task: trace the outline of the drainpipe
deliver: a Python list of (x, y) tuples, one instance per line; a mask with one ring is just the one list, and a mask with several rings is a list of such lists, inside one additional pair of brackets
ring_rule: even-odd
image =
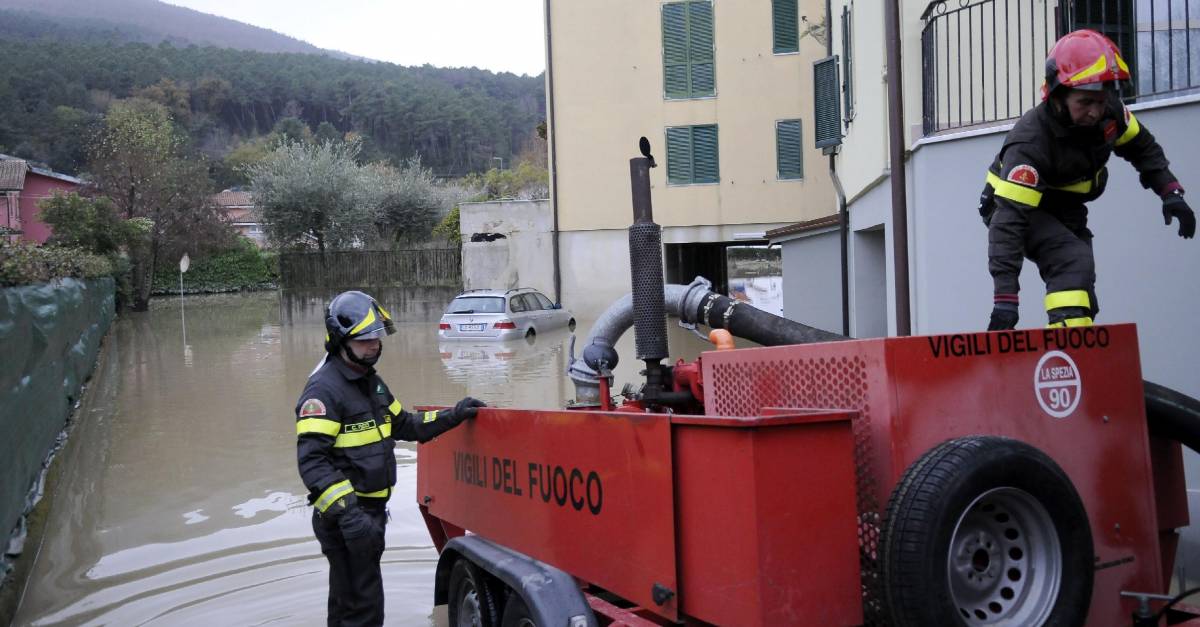
[[(841, 291), (842, 319), (842, 335), (850, 336), (849, 309), (848, 244), (848, 210), (845, 193), (836, 170), (836, 160), (837, 148), (835, 147), (829, 152), (829, 171), (838, 201), (840, 221), (839, 233), (840, 245)], [(833, 56), (831, 0), (825, 0), (826, 17), (825, 21), (827, 57)]]
[(552, 243), (553, 275), (555, 302), (561, 305), (561, 293), (559, 211), (557, 197), (557, 179), (554, 108), (553, 69), (552, 63), (551, 4), (550, 0), (544, 0), (545, 34), (546, 48), (547, 135), (549, 155), (551, 200), (553, 221), (552, 228)]
[(909, 279), (908, 241), (905, 167), (905, 135), (904, 128), (901, 55), (902, 45), (900, 21), (900, 0), (886, 0), (885, 25), (887, 48), (887, 84), (889, 115), (889, 153), (892, 206), (892, 222), (894, 257), (894, 272), (896, 323), (896, 336), (907, 336), (911, 334)]
[(838, 199), (840, 223), (839, 227), (842, 303), (842, 335), (850, 336), (849, 286), (848, 263), (848, 210), (845, 193), (836, 170), (835, 161), (835, 154), (830, 154), (830, 173)]

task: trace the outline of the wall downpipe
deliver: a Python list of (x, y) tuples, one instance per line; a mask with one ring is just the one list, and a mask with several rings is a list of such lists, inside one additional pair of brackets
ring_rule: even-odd
[(551, 19), (551, 0), (544, 0), (545, 35), (546, 47), (546, 92), (547, 114), (547, 140), (549, 156), (550, 188), (552, 215), (552, 246), (554, 295), (555, 303), (561, 304), (560, 241), (559, 218), (559, 207), (557, 197), (557, 174), (554, 109), (553, 57)]
[(907, 336), (911, 334), (909, 283), (909, 268), (906, 187), (905, 138), (903, 109), (902, 68), (902, 34), (900, 20), (900, 0), (886, 0), (885, 18), (888, 108), (889, 112), (889, 161), (892, 204), (892, 227), (895, 303), (896, 336)]
[[(839, 220), (841, 287), (842, 335), (850, 336), (849, 309), (848, 239), (848, 209), (845, 193), (837, 173), (836, 163), (837, 147), (833, 147), (829, 152), (829, 171), (838, 200)], [(825, 22), (827, 57), (833, 56), (832, 26), (832, 13), (831, 0), (826, 0), (825, 7)]]

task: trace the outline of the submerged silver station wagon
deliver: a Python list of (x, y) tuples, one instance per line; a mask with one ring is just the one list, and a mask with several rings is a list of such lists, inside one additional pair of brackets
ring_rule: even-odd
[(494, 290), (488, 289), (470, 290), (459, 295), (450, 303), (439, 323), (439, 339), (492, 339), (503, 340), (528, 337), (543, 332), (564, 327), (573, 331), (576, 323), (571, 312), (553, 303), (543, 294), (530, 288), (517, 288), (509, 290)]

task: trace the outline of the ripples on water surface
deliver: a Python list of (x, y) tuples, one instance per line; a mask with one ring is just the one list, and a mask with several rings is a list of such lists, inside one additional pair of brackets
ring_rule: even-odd
[[(323, 299), (268, 293), (186, 298), (155, 300), (151, 312), (122, 316), (110, 334), (60, 464), (60, 481), (50, 500), (47, 528), (14, 625), (207, 625), (217, 621), (232, 625), (324, 625), (328, 567), (313, 536), (295, 458), (294, 405), (306, 379), (320, 357), (324, 332), (320, 314)], [(527, 341), (492, 343), (438, 342), (435, 315), (450, 295), (380, 295), (400, 320), (397, 334), (385, 340), (380, 372), (403, 404), (452, 404), (468, 393), (498, 406), (554, 409), (573, 397), (573, 388), (564, 374), (570, 334), (562, 331)], [(397, 449), (398, 477), (383, 563), (389, 625), (431, 624), (433, 575), (437, 557), (415, 505), (415, 444), (401, 443)], [(616, 389), (636, 376), (632, 329), (620, 342)], [(670, 323), (672, 358), (694, 358), (705, 344)], [(580, 323), (578, 352), (597, 312), (575, 312)]]

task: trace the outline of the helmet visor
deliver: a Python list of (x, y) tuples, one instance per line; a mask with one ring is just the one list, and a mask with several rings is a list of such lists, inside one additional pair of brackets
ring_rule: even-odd
[(394, 326), (388, 321), (385, 325), (380, 325), (376, 328), (357, 334), (349, 338), (352, 340), (359, 340), (380, 339), (395, 332)]

